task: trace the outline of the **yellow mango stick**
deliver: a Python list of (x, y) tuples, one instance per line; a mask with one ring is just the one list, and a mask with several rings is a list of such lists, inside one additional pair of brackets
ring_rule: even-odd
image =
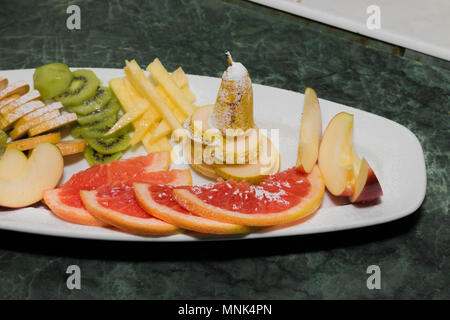
[(156, 126), (152, 126), (145, 134), (142, 139), (142, 143), (144, 146), (144, 147), (148, 154), (149, 153), (155, 152), (159, 152), (159, 147), (155, 144), (150, 142), (151, 139), (155, 130), (156, 130)]
[(146, 106), (147, 110), (144, 114), (133, 121), (133, 125), (135, 129), (133, 136), (130, 142), (133, 146), (134, 145), (139, 142), (144, 135), (147, 130), (148, 130), (149, 126), (155, 123), (161, 119), (160, 115), (148, 101), (141, 96), (131, 84), (127, 78), (117, 78), (110, 81), (110, 86), (113, 91), (116, 95), (123, 107), (126, 112), (130, 112), (136, 104), (136, 101), (143, 100), (143, 102)]
[(149, 109), (148, 108), (148, 107), (145, 100), (144, 99), (140, 99), (140, 101), (139, 99), (133, 108), (132, 108), (123, 115), (106, 134), (106, 136), (111, 134), (124, 127), (136, 119)]
[(146, 77), (143, 71), (134, 60), (130, 62), (126, 61), (125, 73), (132, 84), (138, 91), (154, 105), (161, 115), (168, 123), (173, 129), (181, 128), (181, 125), (163, 100), (153, 84), (151, 83), (150, 79)]
[(186, 86), (181, 89), (187, 100), (192, 103), (196, 101), (196, 97), (194, 93), (192, 92), (188, 86)]
[[(129, 144), (134, 145), (138, 143), (144, 138), (145, 134), (149, 131), (151, 125), (156, 127), (159, 124), (155, 123), (154, 124), (144, 125), (140, 125), (136, 126), (132, 137)], [(143, 120), (139, 119), (138, 122), (140, 122)]]
[(153, 62), (148, 65), (147, 69), (155, 80), (157, 82), (161, 85), (166, 92), (169, 97), (175, 104), (179, 108), (187, 115), (192, 114), (194, 110), (193, 106), (185, 96), (180, 88), (176, 84), (162, 64), (157, 57)]
[(171, 75), (172, 78), (175, 82), (177, 86), (181, 89), (187, 86), (188, 86), (188, 80), (186, 75), (181, 67), (180, 67), (173, 71)]

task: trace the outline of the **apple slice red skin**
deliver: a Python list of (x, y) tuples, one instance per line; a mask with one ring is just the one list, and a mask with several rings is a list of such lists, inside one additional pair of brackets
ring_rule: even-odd
[[(356, 193), (349, 198), (352, 203), (364, 203), (373, 201), (381, 197), (383, 193), (381, 186), (377, 177), (371, 167), (370, 167), (366, 161), (368, 168), (367, 173), (360, 169), (360, 174), (365, 175), (360, 177), (358, 175), (357, 179), (365, 179), (364, 186), (358, 194)], [(362, 160), (365, 162), (365, 159)]]
[(342, 193), (337, 196), (342, 197), (351, 197), (353, 196), (355, 192), (355, 188), (354, 184), (349, 183), (347, 185)]
[[(323, 157), (325, 146), (330, 146), (329, 137), (334, 137), (334, 135), (330, 134), (329, 131), (334, 126), (336, 126), (335, 121), (339, 121), (341, 117), (347, 117), (347, 127), (344, 128), (347, 130), (353, 130), (353, 115), (345, 112), (340, 112), (333, 117), (329, 122), (322, 137), (319, 148), (318, 163), (324, 178), (326, 187), (329, 192), (335, 196), (340, 197), (351, 197), (355, 191), (355, 187), (353, 181), (347, 177), (342, 183), (342, 184), (338, 191), (334, 190), (329, 184), (331, 181), (335, 181), (335, 179), (330, 179), (329, 175), (330, 169), (326, 170), (329, 166), (325, 166), (327, 157)], [(347, 142), (352, 146), (352, 142), (351, 140)], [(348, 120), (350, 116), (351, 117), (349, 122)]]

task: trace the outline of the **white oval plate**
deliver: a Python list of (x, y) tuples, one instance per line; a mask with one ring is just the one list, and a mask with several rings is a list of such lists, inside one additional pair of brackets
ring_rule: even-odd
[[(384, 194), (380, 201), (375, 204), (366, 206), (356, 206), (332, 198), (326, 193), (321, 207), (313, 217), (305, 222), (281, 227), (274, 227), (264, 232), (256, 233), (240, 236), (202, 237), (202, 240), (244, 239), (285, 236), (326, 232), (356, 228), (378, 224), (398, 219), (414, 212), (421, 204), (425, 196), (426, 184), (426, 172), (422, 148), (416, 136), (405, 127), (385, 118), (357, 109), (325, 100), (320, 100), (324, 128), (335, 114), (344, 111), (355, 115), (354, 144), (360, 156), (366, 157), (379, 178)], [(200, 238), (186, 234), (181, 234), (165, 237), (141, 237), (103, 228), (77, 225), (65, 222), (57, 218), (42, 203), (31, 207), (13, 210), (4, 208), (0, 209), (0, 229), (10, 230), (55, 236), (92, 239), (130, 241), (196, 241)], [(254, 84), (255, 121), (260, 128), (269, 129), (280, 129), (279, 145), (282, 160), (281, 170), (287, 169), (295, 164), (303, 98), (303, 94), (272, 87)], [(203, 76), (189, 75), (189, 83), (197, 98), (196, 105), (214, 103), (221, 79)], [(80, 156), (66, 158), (66, 166), (64, 172), (63, 181), (67, 180), (72, 174), (88, 167), (87, 162)], [(33, 69), (0, 71), (11, 82), (22, 80), (32, 84)], [(88, 68), (94, 71), (105, 85), (112, 78), (125, 76), (122, 69)], [(211, 182), (192, 171), (194, 185)], [(141, 149), (126, 152), (125, 158), (146, 153)], [(172, 168), (187, 168), (187, 165), (173, 165)]]

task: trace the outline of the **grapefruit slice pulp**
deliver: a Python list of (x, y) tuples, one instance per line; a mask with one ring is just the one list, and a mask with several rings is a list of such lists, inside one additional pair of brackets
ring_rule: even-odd
[(151, 153), (145, 156), (140, 156), (127, 159), (116, 160), (106, 164), (98, 164), (77, 173), (72, 176), (67, 182), (60, 186), (64, 188), (75, 188), (89, 190), (114, 181), (125, 180), (131, 179), (137, 177), (142, 177), (149, 172), (164, 171), (168, 169), (170, 165), (170, 156), (169, 152), (158, 152), (154, 153)]
[[(167, 152), (159, 152), (143, 156), (114, 161), (110, 163), (101, 165), (95, 165), (87, 169), (74, 174), (69, 180), (58, 188), (50, 190), (44, 191), (44, 201), (54, 214), (60, 218), (66, 221), (78, 224), (97, 226), (105, 226), (105, 224), (92, 216), (84, 207), (79, 194), (79, 190), (93, 190), (104, 184), (119, 180), (139, 179), (142, 181), (161, 183), (166, 183), (166, 181), (157, 180), (160, 176), (151, 173), (153, 172), (167, 170), (170, 164), (170, 154)], [(172, 178), (177, 178), (173, 175)]]
[(250, 185), (244, 182), (237, 182), (230, 180), (204, 186), (198, 186), (187, 188), (175, 188), (172, 193), (176, 201), (187, 210), (199, 216), (219, 221), (250, 226), (266, 226), (286, 223), (306, 216), (313, 213), (319, 208), (324, 192), (324, 182), (319, 169), (316, 165), (309, 174), (302, 173), (293, 168), (271, 175), (258, 185)]
[[(139, 204), (136, 198), (133, 188), (133, 183), (137, 180), (128, 180), (126, 181), (118, 181), (103, 185), (95, 190), (88, 191), (84, 190), (80, 191), (82, 201), (88, 212), (101, 221), (124, 231), (140, 235), (148, 236), (153, 235), (169, 235), (177, 232), (178, 228), (172, 224), (163, 221), (146, 212)], [(189, 170), (174, 170), (155, 173), (164, 176), (159, 179), (175, 186), (191, 184), (192, 178)]]
[(159, 218), (164, 221), (185, 229), (203, 233), (216, 234), (237, 234), (251, 232), (250, 228), (241, 225), (226, 223), (209, 219), (193, 214), (178, 204), (173, 197), (172, 192), (174, 187), (161, 185), (153, 185), (138, 183), (134, 183), (134, 190), (138, 201), (142, 208), (154, 216)]

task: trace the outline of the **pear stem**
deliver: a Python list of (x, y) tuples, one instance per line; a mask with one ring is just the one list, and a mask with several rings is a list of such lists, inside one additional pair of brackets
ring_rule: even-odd
[(225, 54), (227, 59), (228, 66), (232, 66), (233, 62), (231, 55), (229, 51), (228, 50)]

